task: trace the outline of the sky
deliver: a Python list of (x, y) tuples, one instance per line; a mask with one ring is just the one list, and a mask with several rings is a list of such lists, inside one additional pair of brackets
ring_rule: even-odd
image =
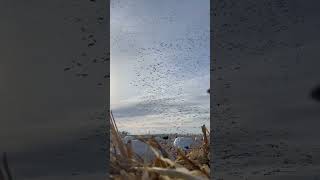
[(210, 86), (209, 55), (209, 0), (198, 1), (188, 0), (183, 2), (168, 0), (161, 1), (153, 0), (140, 0), (136, 1), (118, 0), (111, 2), (111, 67), (110, 83), (111, 89), (111, 108), (120, 129), (134, 134), (149, 133), (169, 133), (173, 132), (186, 133), (201, 133), (200, 127), (204, 124), (209, 125), (209, 96), (206, 92)]

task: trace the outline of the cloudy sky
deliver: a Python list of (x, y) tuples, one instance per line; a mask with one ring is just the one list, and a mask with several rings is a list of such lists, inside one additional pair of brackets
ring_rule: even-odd
[(181, 1), (166, 0), (162, 1), (152, 0), (139, 0), (134, 2), (126, 0), (111, 1), (111, 106), (120, 129), (134, 133), (193, 132), (200, 133), (200, 126), (204, 124), (209, 125), (209, 96), (206, 92), (210, 85), (209, 58), (209, 0), (198, 1), (188, 0), (181, 4)]

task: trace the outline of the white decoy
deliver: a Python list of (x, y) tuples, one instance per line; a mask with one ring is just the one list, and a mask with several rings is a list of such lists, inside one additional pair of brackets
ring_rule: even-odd
[(186, 150), (184, 149), (189, 149), (190, 147), (194, 142), (193, 138), (189, 137), (177, 137), (176, 139), (175, 137), (174, 143), (173, 143), (175, 147), (180, 148)]
[(143, 159), (148, 162), (154, 159), (155, 158), (155, 154), (154, 154), (149, 146), (145, 143), (141, 141), (136, 139), (135, 137), (131, 136), (125, 136), (123, 139), (124, 143), (126, 144), (131, 143), (131, 146), (134, 153), (138, 155)]
[(125, 136), (123, 139), (123, 141), (126, 145), (129, 141), (130, 139), (131, 141), (135, 139), (133, 136)]

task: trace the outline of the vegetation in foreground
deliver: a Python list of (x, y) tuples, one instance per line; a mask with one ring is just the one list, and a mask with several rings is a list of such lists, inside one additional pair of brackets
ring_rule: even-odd
[(159, 144), (155, 138), (151, 137), (147, 139), (139, 138), (139, 140), (149, 145), (150, 148), (156, 156), (151, 162), (144, 161), (144, 158), (134, 153), (130, 143), (126, 144), (122, 141), (121, 135), (116, 125), (115, 120), (111, 111), (110, 116), (110, 179), (119, 180), (206, 180), (210, 179), (210, 142), (209, 137), (210, 137), (208, 129), (202, 125), (203, 141), (199, 147), (191, 149), (187, 154), (182, 149), (177, 149), (177, 155), (175, 159), (171, 160), (167, 151)]

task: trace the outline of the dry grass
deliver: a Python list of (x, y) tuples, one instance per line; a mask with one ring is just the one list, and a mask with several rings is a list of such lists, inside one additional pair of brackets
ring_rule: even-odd
[(119, 180), (176, 180), (180, 179), (187, 180), (206, 180), (210, 179), (210, 153), (209, 146), (210, 148), (209, 131), (205, 126), (202, 126), (203, 137), (203, 141), (200, 147), (192, 149), (189, 153), (185, 154), (182, 150), (178, 149), (177, 152), (178, 155), (175, 160), (171, 160), (168, 158), (168, 154), (162, 146), (153, 138), (146, 139), (140, 138), (140, 140), (148, 144), (156, 156), (151, 162), (146, 162), (134, 152), (131, 146), (124, 144), (122, 140), (111, 111), (110, 116), (110, 155), (110, 179)]
[(6, 153), (3, 153), (2, 162), (2, 167), (0, 167), (0, 180), (11, 180), (13, 179), (12, 176), (10, 169), (8, 164), (7, 155)]

